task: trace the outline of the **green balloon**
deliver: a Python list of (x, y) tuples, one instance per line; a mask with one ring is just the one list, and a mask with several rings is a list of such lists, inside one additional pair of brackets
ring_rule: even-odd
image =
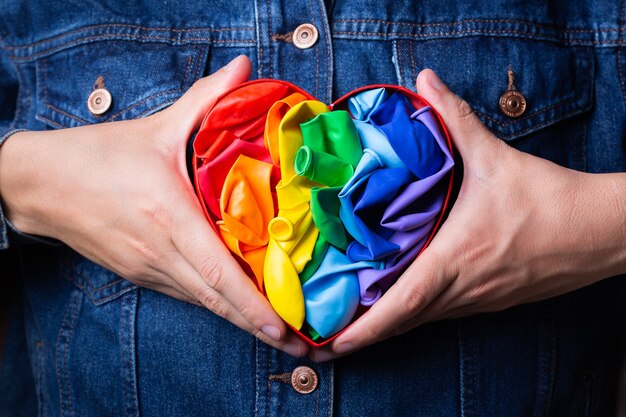
[(300, 125), (303, 140), (303, 144), (316, 151), (325, 152), (338, 158), (346, 162), (355, 169), (362, 156), (362, 146), (355, 125), (347, 111), (340, 110), (320, 114), (309, 121)]
[(339, 158), (323, 151), (317, 151), (305, 145), (299, 148), (296, 154), (294, 166), (296, 173), (322, 185), (331, 187), (336, 186), (343, 186), (351, 178), (354, 173), (354, 169), (350, 164)]
[(325, 188), (313, 187), (311, 190), (311, 196), (310, 207), (313, 220), (322, 237), (331, 244), (345, 252), (349, 242), (347, 233), (339, 216), (340, 202), (338, 195), (343, 186)]
[(315, 244), (313, 251), (311, 260), (306, 264), (303, 270), (299, 275), (300, 280), (301, 284), (303, 284), (310, 279), (319, 267), (326, 253), (329, 246), (328, 242), (324, 238), (320, 233)]

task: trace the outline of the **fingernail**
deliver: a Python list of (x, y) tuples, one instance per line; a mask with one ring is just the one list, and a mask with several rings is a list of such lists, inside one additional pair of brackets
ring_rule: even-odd
[(226, 65), (221, 69), (225, 72), (229, 72), (233, 70), (236, 66), (236, 62), (234, 61), (238, 61), (238, 59), (243, 55), (239, 55), (232, 60)]
[(345, 353), (352, 350), (352, 344), (348, 342), (340, 344), (333, 349), (336, 353), (341, 354)]
[(273, 326), (266, 325), (261, 328), (261, 331), (266, 335), (272, 339), (276, 341), (280, 341), (281, 334), (279, 329)]
[(433, 72), (431, 72), (427, 77), (427, 81), (429, 85), (430, 85), (434, 88), (439, 91), (440, 90), (444, 87), (444, 85), (437, 75)]
[(287, 344), (282, 347), (282, 350), (292, 356), (296, 357), (300, 357), (303, 355), (302, 350), (300, 346), (296, 344)]

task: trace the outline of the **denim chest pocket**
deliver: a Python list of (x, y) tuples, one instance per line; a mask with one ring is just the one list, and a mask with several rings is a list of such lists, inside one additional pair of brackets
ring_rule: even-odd
[[(38, 59), (36, 64), (37, 94), (37, 119), (55, 128), (71, 127), (104, 122), (139, 118), (155, 112), (171, 104), (185, 92), (204, 73), (209, 47), (202, 45), (179, 45), (143, 42), (136, 40), (112, 40), (73, 46)], [(92, 91), (104, 87), (110, 94), (110, 104), (106, 105), (106, 111), (99, 115), (94, 114), (87, 104)]]
[(137, 288), (136, 285), (105, 268), (83, 257), (69, 248), (65, 248), (60, 257), (60, 269), (64, 277), (71, 282), (84, 293), (92, 304), (96, 306), (102, 305), (111, 301), (115, 300), (124, 294)]
[[(593, 102), (594, 57), (590, 48), (567, 46), (554, 42), (545, 42), (532, 39), (501, 37), (477, 37), (470, 36), (453, 39), (439, 39), (424, 41), (397, 39), (395, 43), (394, 57), (400, 83), (414, 89), (416, 76), (422, 68), (433, 68), (452, 90), (467, 101), (488, 128), (497, 136), (506, 141), (515, 141), (516, 146), (523, 146), (518, 139), (535, 136), (552, 125), (574, 129), (579, 118), (575, 117), (591, 110)], [(508, 117), (500, 107), (500, 98), (507, 89), (509, 82), (508, 69), (513, 71), (513, 84), (526, 100), (526, 110), (517, 117)], [(545, 152), (551, 144), (543, 142), (542, 148)], [(571, 159), (564, 164), (576, 165)]]

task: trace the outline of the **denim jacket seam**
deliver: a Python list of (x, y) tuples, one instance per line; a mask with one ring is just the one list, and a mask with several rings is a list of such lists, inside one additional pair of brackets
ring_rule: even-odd
[(621, 10), (619, 34), (619, 40), (617, 50), (617, 67), (619, 80), (622, 91), (622, 96), (625, 101), (626, 99), (626, 81), (623, 72), (623, 65), (621, 57), (623, 51), (624, 37), (624, 32), (626, 29), (626, 0), (622, 0), (621, 6), (620, 10)]
[[(126, 108), (121, 110), (103, 121), (114, 121), (119, 117), (125, 113), (145, 103), (145, 102), (158, 97), (170, 94), (182, 94), (182, 89), (173, 89), (153, 94)], [(91, 123), (77, 116), (71, 114), (53, 105), (46, 103), (46, 107), (54, 112), (59, 113), (73, 120), (82, 125), (89, 125)], [(59, 123), (51, 120), (47, 117), (40, 114), (37, 117), (60, 128), (66, 127)], [(150, 108), (149, 110), (138, 115), (135, 117), (140, 117), (152, 111)]]
[(557, 26), (538, 22), (527, 21), (519, 19), (465, 19), (456, 21), (427, 23), (405, 22), (390, 21), (382, 19), (335, 19), (334, 22), (341, 23), (379, 23), (388, 26), (404, 26), (429, 29), (436, 27), (459, 27), (463, 25), (475, 23), (492, 24), (524, 25), (530, 28), (542, 29), (552, 31), (556, 33), (571, 34), (588, 34), (621, 32), (623, 29), (618, 27), (606, 28), (561, 28)]
[(83, 272), (76, 268), (69, 267), (73, 273), (80, 279), (75, 279), (67, 270), (67, 268), (62, 268), (64, 277), (70, 281), (85, 293), (93, 304), (102, 304), (114, 299), (124, 293), (136, 288), (136, 286), (129, 282), (130, 285), (123, 287), (116, 291), (102, 298), (97, 298), (98, 293), (120, 284), (124, 284), (125, 279), (120, 277), (99, 287), (96, 287), (91, 284), (88, 278)]
[(235, 45), (240, 44), (242, 45), (255, 44), (257, 40), (251, 39), (215, 39), (208, 37), (185, 38), (184, 40), (177, 40), (170, 37), (147, 36), (131, 34), (106, 34), (102, 35), (87, 36), (64, 43), (52, 46), (44, 50), (23, 56), (19, 56), (13, 55), (12, 59), (17, 62), (28, 62), (76, 46), (99, 42), (110, 41), (126, 41), (153, 42), (164, 43), (178, 46), (187, 45), (192, 45), (201, 42), (204, 44), (208, 42), (212, 44), (223, 45)]
[(123, 24), (104, 24), (84, 26), (76, 29), (33, 42), (28, 44), (16, 45), (6, 45), (1, 47), (8, 50), (31, 48), (49, 42), (78, 33), (93, 30), (111, 28), (117, 28), (140, 29), (149, 31), (183, 33), (198, 32), (222, 32), (242, 30), (254, 30), (254, 27), (234, 27), (236, 26), (221, 28), (207, 28), (201, 27), (177, 29), (178, 28), (158, 27), (153, 27), (141, 25)]
[(580, 97), (574, 96), (575, 97), (565, 98), (561, 99), (554, 103), (543, 108), (516, 119), (505, 122), (500, 121), (494, 117), (489, 115), (484, 109), (478, 109), (474, 108), (475, 112), (483, 116), (493, 122), (503, 127), (511, 126), (530, 119), (533, 117), (540, 115), (553, 109), (576, 101)]
[[(597, 34), (606, 33), (615, 33), (620, 34), (624, 31), (617, 28), (564, 30), (546, 26), (554, 33), (538, 32), (503, 27), (499, 28), (482, 28), (478, 27), (470, 28), (463, 28), (462, 24), (469, 21), (461, 21), (457, 23), (414, 24), (407, 22), (401, 22), (395, 23), (382, 21), (391, 29), (387, 31), (373, 30), (358, 30), (349, 28), (333, 31), (333, 35), (338, 38), (342, 38), (346, 36), (366, 36), (381, 37), (386, 40), (403, 38), (412, 39), (434, 39), (478, 35), (501, 37), (515, 36), (530, 40), (540, 40), (553, 42), (567, 46), (618, 46), (620, 39), (597, 39)], [(415, 25), (410, 27), (425, 29), (448, 26), (447, 30), (432, 32), (415, 33), (404, 30), (394, 30), (394, 28), (402, 27), (402, 23), (409, 25)], [(580, 38), (571, 34), (588, 34), (594, 37)], [(343, 21), (338, 19), (334, 23), (340, 23)]]
[[(315, 91), (314, 95), (315, 97), (319, 97), (319, 49), (314, 47), (315, 51)], [(308, 0), (308, 8), (311, 21), (315, 21), (315, 17), (314, 17), (312, 0)]]
[(534, 125), (527, 128), (523, 130), (507, 135), (500, 135), (499, 138), (502, 139), (509, 139), (523, 135), (527, 133), (555, 123), (559, 120), (567, 118), (574, 115), (578, 114), (586, 109), (576, 109), (572, 111), (561, 115), (559, 119), (551, 119), (539, 124)]
[[(184, 73), (182, 84), (183, 88), (188, 85), (188, 80), (193, 60), (193, 55), (190, 55), (189, 57), (188, 55), (186, 69)], [(193, 48), (194, 51), (197, 51), (197, 48)]]
[(56, 349), (57, 356), (56, 363), (56, 368), (57, 380), (59, 385), (60, 407), (61, 414), (65, 416), (64, 410), (67, 410), (68, 416), (73, 416), (73, 408), (71, 386), (69, 371), (69, 348), (80, 309), (82, 297), (79, 293), (73, 292), (70, 297), (62, 323), (57, 336)]

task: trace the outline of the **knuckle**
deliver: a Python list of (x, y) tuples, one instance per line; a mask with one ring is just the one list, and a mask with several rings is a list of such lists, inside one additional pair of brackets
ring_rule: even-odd
[(473, 109), (468, 102), (464, 100), (460, 97), (459, 96), (455, 96), (455, 103), (457, 110), (458, 117), (461, 119), (467, 119), (473, 116), (474, 115), (474, 111)]
[(172, 221), (172, 213), (170, 208), (167, 202), (161, 201), (154, 201), (148, 204), (147, 204), (142, 207), (142, 216), (154, 226), (162, 230), (166, 229), (171, 225)]
[(220, 295), (210, 288), (204, 288), (198, 292), (197, 297), (200, 302), (207, 308), (220, 317), (228, 319), (230, 316), (230, 307), (223, 299)]
[(152, 245), (148, 242), (142, 239), (135, 239), (133, 242), (133, 246), (139, 257), (148, 265), (157, 266), (161, 261), (161, 257), (158, 250)]
[(198, 271), (203, 278), (207, 284), (213, 288), (218, 289), (222, 287), (223, 271), (222, 266), (218, 259), (213, 257), (209, 257), (204, 260), (201, 263)]
[(416, 289), (412, 289), (402, 293), (400, 299), (400, 305), (404, 314), (408, 317), (412, 317), (416, 315), (424, 309), (426, 302), (426, 298), (422, 292)]
[(385, 331), (379, 326), (372, 326), (366, 330), (366, 340), (370, 341), (371, 342), (377, 341), (383, 339), (385, 336)]

